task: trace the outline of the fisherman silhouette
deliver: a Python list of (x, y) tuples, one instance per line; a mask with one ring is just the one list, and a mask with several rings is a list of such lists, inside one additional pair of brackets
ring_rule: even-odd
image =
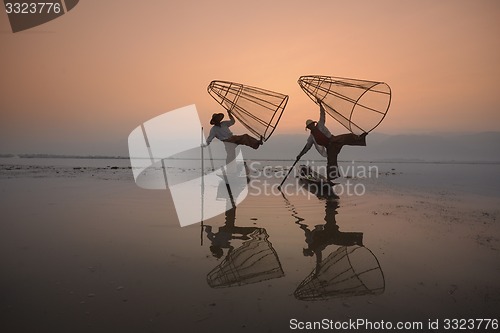
[[(241, 227), (235, 226), (236, 209), (232, 208), (227, 210), (225, 218), (225, 225), (219, 228), (216, 234), (211, 226), (206, 226), (205, 230), (207, 237), (211, 242), (210, 250), (213, 256), (220, 260), (224, 254), (224, 250), (227, 249), (227, 254), (216, 267), (207, 274), (207, 282), (211, 288), (218, 288), (234, 286), (239, 286), (282, 277), (284, 273), (277, 254), (268, 238), (269, 236), (264, 228), (256, 227)], [(233, 241), (243, 241), (243, 243), (233, 247)]]
[(368, 133), (363, 133), (360, 135), (350, 133), (338, 135), (332, 135), (331, 133), (325, 125), (326, 117), (326, 112), (319, 98), (317, 101), (320, 106), (320, 116), (318, 122), (308, 119), (306, 122), (306, 129), (311, 130), (306, 144), (296, 158), (297, 161), (310, 150), (313, 145), (322, 156), (327, 157), (327, 179), (331, 181), (341, 176), (338, 167), (338, 155), (343, 147), (344, 145), (357, 146), (366, 146), (366, 137)]
[(308, 225), (298, 222), (296, 222), (305, 233), (305, 241), (308, 246), (303, 251), (304, 256), (316, 256), (316, 261), (317, 265), (321, 264), (323, 251), (330, 245), (349, 246), (358, 245), (363, 247), (363, 233), (359, 232), (341, 232), (336, 222), (337, 207), (339, 207), (337, 198), (331, 198), (325, 201), (325, 224), (321, 225), (316, 225), (313, 230), (310, 230)]
[(225, 222), (224, 226), (218, 228), (216, 233), (213, 232), (213, 227), (208, 225), (204, 228), (208, 238), (211, 242), (210, 250), (213, 256), (219, 259), (224, 255), (224, 249), (228, 250), (227, 256), (234, 248), (231, 244), (231, 240), (247, 240), (252, 239), (248, 236), (254, 231), (260, 229), (257, 227), (241, 227), (235, 226), (236, 212), (236, 207), (232, 207), (225, 212)]
[(223, 142), (226, 150), (227, 156), (226, 160), (228, 164), (236, 158), (236, 147), (239, 145), (243, 145), (248, 146), (254, 149), (258, 149), (263, 142), (262, 139), (258, 140), (248, 134), (236, 135), (233, 134), (229, 127), (235, 124), (235, 119), (230, 111), (227, 112), (229, 119), (228, 121), (221, 121), (224, 117), (224, 113), (214, 113), (209, 124), (213, 125), (206, 141), (207, 143), (205, 147), (209, 145), (215, 137), (216, 138)]

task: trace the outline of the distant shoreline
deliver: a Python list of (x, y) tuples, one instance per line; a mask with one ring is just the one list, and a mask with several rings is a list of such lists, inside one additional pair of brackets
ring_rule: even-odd
[[(131, 158), (127, 156), (117, 156), (95, 155), (70, 155), (48, 154), (0, 154), (0, 158), (10, 158), (14, 159), (18, 158), (23, 159), (94, 159), (99, 160), (104, 159), (127, 160)], [(455, 160), (431, 160), (409, 159), (382, 159), (380, 160), (355, 160), (356, 163), (392, 163), (399, 164), (403, 163), (418, 164), (488, 164), (495, 165), (500, 164), (500, 161), (485, 161), (477, 160), (479, 161)], [(264, 158), (260, 159), (250, 158), (249, 161), (259, 161), (282, 162), (294, 162), (294, 159), (274, 159)], [(164, 158), (168, 160), (199, 160), (199, 158)], [(326, 161), (323, 159), (309, 159), (303, 161), (324, 162)], [(342, 163), (348, 163), (353, 162), (353, 160), (338, 160)], [(148, 157), (137, 157), (134, 159), (151, 159)], [(213, 159), (216, 160), (223, 160), (221, 159)]]
[(90, 155), (69, 155), (49, 154), (0, 154), (0, 158), (43, 158), (66, 159), (72, 159), (70, 158), (77, 159), (129, 159), (129, 157), (122, 156)]

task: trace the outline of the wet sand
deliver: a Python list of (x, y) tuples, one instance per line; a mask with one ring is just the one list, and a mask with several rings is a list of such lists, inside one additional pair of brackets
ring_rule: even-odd
[[(4, 158), (0, 175), (0, 189), (2, 220), (0, 224), (2, 273), (0, 279), (3, 291), (0, 306), (3, 325), (10, 332), (50, 331), (55, 332), (173, 332), (181, 330), (188, 332), (289, 332), (292, 318), (302, 321), (365, 319), (376, 321), (416, 321), (424, 323), (423, 332), (439, 332), (426, 327), (428, 320), (498, 318), (500, 311), (500, 253), (499, 194), (490, 184), (499, 180), (498, 166), (465, 166), (380, 164), (378, 178), (347, 178), (354, 184), (364, 184), (366, 191), (362, 196), (341, 195), (338, 200), (324, 200), (303, 191), (286, 195), (250, 195), (232, 212), (188, 227), (180, 228), (168, 191), (140, 189), (136, 186), (126, 161), (52, 161), (20, 163)], [(472, 169), (478, 177), (489, 176), (492, 182), (482, 184), (470, 179)], [(355, 251), (351, 258), (341, 251)], [(275, 184), (282, 179), (265, 180)], [(356, 258), (354, 254), (363, 253), (364, 257)], [(443, 181), (445, 173), (452, 179)]]

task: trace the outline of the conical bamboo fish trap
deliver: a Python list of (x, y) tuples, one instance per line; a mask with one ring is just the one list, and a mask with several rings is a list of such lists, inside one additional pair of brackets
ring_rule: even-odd
[(309, 75), (300, 77), (298, 83), (306, 94), (316, 103), (321, 100), (326, 112), (351, 132), (358, 135), (364, 132), (369, 132), (376, 128), (383, 120), (389, 108), (391, 100), (391, 89), (386, 83), (381, 82), (353, 79), (328, 76)]
[(259, 139), (262, 137), (265, 142), (270, 137), (277, 126), (288, 101), (288, 96), (280, 93), (264, 89), (226, 81), (212, 81), (209, 85), (207, 89), (210, 95), (221, 105), (228, 111), (231, 111), (235, 118), (249, 130), (252, 135)]

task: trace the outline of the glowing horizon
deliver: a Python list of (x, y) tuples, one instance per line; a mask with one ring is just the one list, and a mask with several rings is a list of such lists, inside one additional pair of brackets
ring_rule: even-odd
[[(407, 133), (500, 131), (500, 97), (498, 93), (500, 41), (497, 37), (500, 26), (500, 3), (493, 1), (422, 1), (392, 1), (341, 3), (322, 1), (311, 3), (276, 1), (267, 4), (217, 1), (211, 3), (154, 1), (139, 5), (134, 1), (121, 1), (119, 11), (112, 2), (84, 1), (62, 18), (23, 32), (11, 34), (6, 14), (0, 14), (1, 71), (1, 100), (0, 152), (28, 151), (34, 147), (82, 147), (91, 153), (103, 145), (111, 149), (124, 143), (131, 130), (144, 121), (170, 110), (195, 103), (207, 132), (211, 113), (224, 111), (207, 93), (206, 88), (212, 80), (233, 81), (289, 94), (290, 99), (275, 134), (303, 133), (305, 119), (317, 117), (317, 108), (298, 86), (297, 80), (301, 75), (318, 74), (387, 82), (393, 91), (390, 111), (376, 131), (390, 134)], [(326, 123), (335, 130), (343, 130), (329, 118)], [(236, 127), (235, 132), (243, 131), (243, 127)]]

